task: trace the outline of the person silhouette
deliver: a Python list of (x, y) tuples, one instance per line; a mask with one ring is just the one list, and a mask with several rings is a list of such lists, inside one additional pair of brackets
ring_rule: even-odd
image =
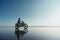
[(20, 23), (20, 18), (19, 18), (17, 23), (21, 24)]

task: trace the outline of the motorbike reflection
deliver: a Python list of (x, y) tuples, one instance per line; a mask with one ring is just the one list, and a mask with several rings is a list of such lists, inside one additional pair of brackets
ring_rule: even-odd
[(22, 40), (22, 38), (28, 31), (28, 29), (18, 30), (20, 29), (15, 29), (15, 34), (17, 38), (17, 40)]

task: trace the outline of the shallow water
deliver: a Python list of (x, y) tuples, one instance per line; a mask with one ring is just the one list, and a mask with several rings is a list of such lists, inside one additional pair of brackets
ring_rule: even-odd
[(18, 30), (13, 27), (5, 27), (7, 28), (3, 27), (0, 27), (0, 40), (60, 40), (60, 27), (30, 27), (27, 29), (19, 28), (19, 30)]

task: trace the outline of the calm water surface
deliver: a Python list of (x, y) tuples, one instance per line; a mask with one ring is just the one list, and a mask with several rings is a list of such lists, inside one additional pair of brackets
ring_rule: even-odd
[(14, 28), (15, 27), (5, 27), (7, 28), (3, 27), (0, 27), (0, 40), (60, 40), (60, 27), (30, 27), (27, 29), (19, 28), (19, 30)]

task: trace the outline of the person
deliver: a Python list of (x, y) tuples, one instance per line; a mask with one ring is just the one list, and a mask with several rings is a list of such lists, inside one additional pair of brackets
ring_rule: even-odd
[(17, 23), (21, 24), (20, 23), (20, 18), (19, 18)]

